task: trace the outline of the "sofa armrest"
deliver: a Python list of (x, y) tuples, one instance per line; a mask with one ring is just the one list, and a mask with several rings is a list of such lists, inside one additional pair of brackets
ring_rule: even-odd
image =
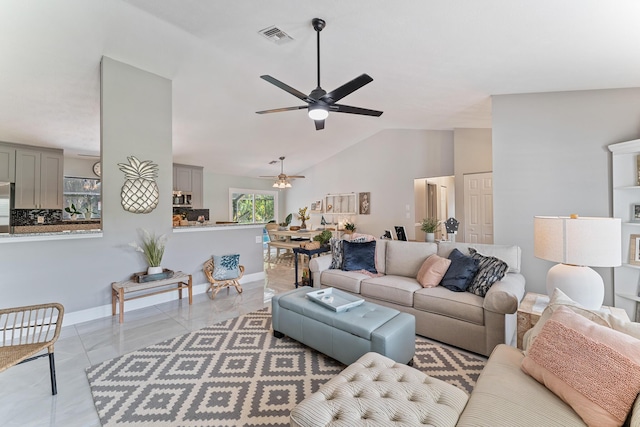
[(507, 273), (501, 280), (493, 284), (485, 296), (483, 306), (485, 310), (502, 314), (512, 314), (516, 312), (520, 302), (524, 296), (525, 292), (525, 279), (523, 275), (519, 273)]
[(312, 282), (314, 287), (321, 287), (321, 275), (323, 271), (328, 270), (331, 264), (332, 257), (328, 255), (324, 255), (318, 257), (312, 258), (309, 262), (309, 267), (311, 274)]
[(320, 256), (313, 258), (309, 261), (309, 268), (312, 273), (320, 273), (325, 270), (329, 269), (331, 264), (332, 256)]

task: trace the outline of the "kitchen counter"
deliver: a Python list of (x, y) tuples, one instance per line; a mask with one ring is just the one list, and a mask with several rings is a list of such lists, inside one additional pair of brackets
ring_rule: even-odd
[(71, 231), (88, 230), (101, 230), (101, 222), (99, 221), (67, 221), (57, 224), (41, 225), (19, 226), (14, 226), (14, 234), (54, 233), (57, 232)]
[(86, 230), (73, 230), (61, 231), (39, 232), (25, 232), (18, 234), (0, 234), (0, 244), (8, 243), (36, 241), (57, 240), (75, 239), (100, 238), (103, 236), (102, 230), (96, 229), (94, 225), (94, 229)]
[(200, 223), (196, 221), (189, 221), (189, 225), (181, 226), (173, 226), (173, 233), (192, 232), (215, 231), (229, 230), (232, 229), (241, 229), (256, 228), (260, 229), (264, 228), (265, 224), (261, 223), (253, 224), (240, 224), (236, 223), (220, 224), (216, 224), (215, 222), (205, 221), (204, 223)]

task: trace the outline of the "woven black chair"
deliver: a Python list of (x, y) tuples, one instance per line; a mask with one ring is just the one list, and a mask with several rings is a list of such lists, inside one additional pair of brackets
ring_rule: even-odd
[[(3, 309), (0, 309), (0, 373), (13, 366), (49, 355), (49, 361), (52, 395), (57, 394), (54, 354), (54, 344), (59, 337), (64, 313), (64, 307), (58, 303), (45, 304)], [(45, 353), (37, 354), (46, 349)]]

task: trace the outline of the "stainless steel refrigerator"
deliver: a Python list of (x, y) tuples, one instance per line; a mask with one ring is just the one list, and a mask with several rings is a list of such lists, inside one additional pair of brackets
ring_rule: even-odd
[(11, 210), (13, 207), (13, 202), (14, 192), (13, 188), (14, 184), (7, 182), (0, 182), (0, 233), (10, 233), (11, 227), (11, 223), (10, 218), (11, 214)]

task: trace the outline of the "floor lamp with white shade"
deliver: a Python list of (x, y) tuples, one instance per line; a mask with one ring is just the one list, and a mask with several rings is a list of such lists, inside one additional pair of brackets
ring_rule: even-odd
[(534, 217), (534, 255), (539, 258), (559, 263), (549, 270), (546, 281), (547, 292), (550, 297), (556, 287), (572, 299), (589, 309), (600, 309), (604, 299), (604, 285), (602, 277), (590, 267), (615, 267), (621, 265), (621, 222), (620, 218), (580, 217), (572, 215), (568, 217), (556, 217), (538, 216)]

